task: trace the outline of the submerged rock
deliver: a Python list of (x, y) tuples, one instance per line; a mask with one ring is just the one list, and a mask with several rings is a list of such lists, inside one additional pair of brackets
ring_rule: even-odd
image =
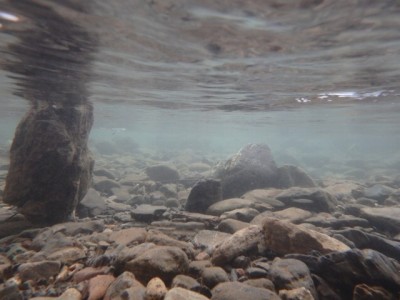
[(184, 273), (188, 270), (189, 262), (187, 255), (180, 248), (171, 246), (158, 246), (149, 249), (134, 259), (126, 263), (125, 270), (132, 272), (142, 283), (146, 283), (151, 279), (158, 276), (168, 285), (176, 275)]
[(313, 230), (307, 229), (301, 226), (293, 224), (289, 222), (267, 217), (263, 223), (263, 229), (265, 246), (269, 249), (281, 255), (295, 253), (307, 254), (313, 251), (317, 251), (321, 253), (328, 253), (334, 251), (345, 251), (350, 249), (348, 246), (338, 240)]
[(160, 182), (173, 182), (178, 181), (180, 177), (178, 171), (172, 167), (167, 165), (155, 165), (157, 166), (153, 166), (146, 168), (146, 173), (148, 177), (152, 180)]
[(314, 181), (305, 171), (300, 168), (296, 166), (290, 165), (285, 165), (278, 168), (278, 177), (276, 186), (280, 188), (299, 187), (318, 187)]
[(205, 213), (209, 206), (213, 205), (213, 204), (222, 200), (222, 195), (221, 184), (219, 180), (207, 179), (208, 180), (203, 180), (196, 183), (191, 190), (186, 203), (186, 207), (185, 207), (187, 211), (192, 212)]
[(400, 290), (400, 275), (398, 271), (400, 268), (399, 262), (371, 249), (359, 250), (358, 248), (343, 252), (333, 252), (318, 258), (317, 266), (309, 266), (311, 271), (325, 279), (330, 285), (335, 287), (339, 291), (344, 299), (351, 299), (352, 294), (355, 286), (360, 283), (370, 284), (376, 286), (381, 286), (390, 291), (397, 292)]
[(78, 107), (70, 106), (43, 104), (45, 106), (33, 106), (18, 125), (10, 152), (10, 164), (3, 196), (3, 201), (9, 204), (17, 206), (20, 212), (29, 220), (35, 223), (52, 224), (67, 221), (72, 215), (77, 205), (85, 195), (90, 183), (93, 166), (93, 160), (87, 146), (87, 142), (93, 119), (93, 108), (89, 105), (82, 105)]
[(243, 283), (237, 282), (224, 282), (226, 283), (221, 283), (215, 287), (212, 291), (212, 300), (230, 300), (234, 299), (249, 300), (280, 300), (279, 296), (273, 292), (267, 289), (254, 287)]
[(288, 206), (292, 206), (316, 212), (333, 212), (337, 203), (337, 199), (333, 196), (327, 192), (322, 189), (316, 188), (304, 188), (294, 187), (284, 191), (276, 196), (276, 200), (277, 199), (283, 202)]
[(233, 156), (217, 169), (216, 176), (221, 179), (223, 197), (224, 199), (229, 198), (239, 197), (248, 191), (255, 189), (275, 186), (277, 178), (277, 168), (270, 149), (267, 145), (261, 144), (251, 144), (242, 148), (238, 153)]
[(360, 216), (366, 219), (373, 225), (384, 230), (392, 231), (395, 233), (400, 233), (400, 207), (366, 207), (361, 209)]

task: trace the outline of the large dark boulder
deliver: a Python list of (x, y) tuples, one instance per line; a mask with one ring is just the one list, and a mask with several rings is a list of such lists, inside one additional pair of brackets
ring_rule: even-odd
[(206, 180), (202, 180), (196, 183), (192, 188), (187, 200), (185, 209), (190, 212), (205, 213), (209, 207), (213, 204), (222, 200), (221, 185), (220, 180), (207, 179)]
[(224, 163), (217, 168), (215, 176), (221, 179), (223, 199), (239, 197), (248, 191), (261, 188), (276, 186), (277, 176), (277, 168), (270, 149), (267, 145), (261, 144), (249, 144), (243, 148)]
[(29, 220), (35, 223), (52, 224), (68, 220), (77, 205), (86, 193), (90, 183), (93, 161), (86, 144), (93, 120), (92, 106), (88, 104), (76, 107), (72, 106), (65, 106), (46, 105), (42, 107), (32, 107), (17, 127), (14, 139), (10, 151), (10, 164), (3, 196), (4, 202), (17, 206), (20, 212)]

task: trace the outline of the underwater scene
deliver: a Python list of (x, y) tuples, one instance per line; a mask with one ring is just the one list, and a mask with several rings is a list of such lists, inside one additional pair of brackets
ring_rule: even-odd
[(151, 300), (341, 300), (400, 300), (400, 2), (396, 0), (125, 0), (111, 1), (89, 0), (0, 0), (0, 300), (98, 299)]

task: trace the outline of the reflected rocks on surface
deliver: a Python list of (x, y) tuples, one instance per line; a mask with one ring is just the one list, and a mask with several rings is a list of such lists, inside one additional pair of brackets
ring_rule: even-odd
[(88, 99), (87, 83), (90, 73), (91, 57), (95, 47), (95, 39), (79, 26), (61, 15), (52, 6), (29, 1), (9, 1), (9, 7), (29, 18), (29, 28), (22, 28), (17, 25), (7, 28), (20, 40), (16, 43), (8, 45), (7, 53), (12, 59), (6, 60), (4, 68), (12, 73), (12, 77), (17, 80), (16, 94), (31, 102), (30, 109), (18, 125), (10, 151), (10, 164), (3, 196), (4, 202), (17, 206), (22, 214), (29, 220), (35, 223), (51, 224), (66, 221), (71, 215), (79, 202), (85, 194), (90, 183), (93, 161), (87, 146), (88, 137), (93, 121), (93, 108)]

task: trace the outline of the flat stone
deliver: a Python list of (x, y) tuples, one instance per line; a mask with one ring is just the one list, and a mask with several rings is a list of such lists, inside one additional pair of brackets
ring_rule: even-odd
[(313, 300), (317, 298), (314, 298), (311, 292), (304, 287), (298, 287), (300, 288), (290, 289), (291, 290), (285, 289), (279, 290), (279, 296), (284, 300)]
[(297, 224), (302, 222), (313, 215), (312, 213), (306, 210), (294, 207), (289, 207), (289, 208), (282, 210), (276, 211), (272, 213), (272, 216), (281, 220), (284, 220)]
[(122, 186), (116, 181), (111, 179), (105, 178), (104, 179), (100, 178), (100, 180), (96, 180), (94, 184), (94, 188), (99, 192), (103, 193), (112, 194), (112, 189), (115, 188), (119, 188)]
[(234, 209), (234, 210), (226, 212), (221, 215), (221, 218), (226, 218), (233, 219), (245, 222), (249, 222), (260, 213), (259, 211), (253, 208), (251, 208), (247, 207), (247, 208)]
[(271, 291), (275, 291), (275, 287), (274, 283), (270, 280), (266, 278), (256, 278), (252, 279), (249, 279), (244, 281), (245, 284), (255, 287), (267, 289)]
[(238, 231), (245, 228), (250, 226), (252, 224), (244, 222), (232, 219), (224, 219), (226, 220), (222, 220), (218, 225), (217, 229), (222, 232), (230, 234), (233, 234)]
[(228, 199), (220, 201), (214, 204), (209, 207), (208, 208), (206, 213), (211, 215), (218, 216), (226, 212), (231, 211), (235, 209), (250, 207), (253, 205), (254, 201), (248, 199), (236, 198), (230, 198), (232, 199)]
[(141, 204), (133, 210), (131, 212), (133, 218), (138, 221), (145, 222), (149, 223), (153, 221), (161, 218), (162, 214), (166, 211), (167, 211), (167, 207), (165, 206), (157, 206), (145, 204)]
[(376, 184), (372, 186), (365, 188), (362, 192), (362, 196), (368, 198), (376, 200), (380, 203), (382, 203), (392, 194), (396, 191), (396, 190), (388, 186), (380, 184)]
[(88, 283), (88, 300), (92, 300), (103, 299), (109, 286), (112, 284), (115, 279), (115, 277), (111, 275), (98, 275), (96, 276), (91, 278)]
[(252, 225), (248, 227), (238, 231), (231, 236), (222, 241), (220, 245), (215, 249), (212, 255), (212, 263), (216, 265), (223, 265), (230, 262), (236, 257), (242, 255), (255, 248), (259, 244), (263, 237), (262, 230), (260, 226)]
[(95, 267), (87, 267), (74, 273), (73, 277), (73, 281), (76, 283), (83, 282), (81, 281), (88, 280), (98, 275), (102, 275), (106, 274), (109, 270), (109, 268), (105, 266), (106, 267), (93, 268)]
[(128, 229), (124, 229), (117, 231), (113, 231), (110, 235), (109, 237), (110, 241), (114, 242), (118, 245), (123, 245), (138, 244), (143, 243), (146, 239), (147, 233), (146, 229), (142, 228), (126, 228)]
[(372, 249), (378, 251), (386, 256), (391, 257), (399, 261), (400, 261), (400, 241), (391, 240), (375, 234), (371, 233), (364, 232), (357, 229), (350, 228), (348, 229), (335, 231), (335, 233), (343, 236), (349, 240), (354, 243), (355, 247), (361, 249)]
[(252, 190), (246, 193), (242, 196), (242, 198), (250, 200), (254, 202), (258, 202), (266, 204), (270, 206), (272, 210), (281, 209), (285, 207), (285, 203), (276, 199), (275, 197), (281, 193), (282, 193), (282, 189), (269, 188), (271, 189), (258, 189)]
[(77, 247), (67, 247), (58, 250), (54, 252), (47, 255), (46, 256), (47, 259), (50, 260), (58, 261), (64, 264), (71, 264), (78, 261), (83, 259), (86, 258), (86, 254), (84, 249)]
[(39, 280), (43, 279), (47, 280), (49, 278), (58, 274), (61, 267), (61, 263), (57, 261), (42, 261), (38, 262), (30, 262), (22, 264), (18, 267), (18, 272), (20, 277), (22, 281), (33, 280)]
[[(276, 196), (276, 199), (281, 201), (288, 206), (292, 206), (316, 212), (330, 212), (334, 211), (337, 204), (337, 199), (322, 189), (318, 188), (306, 188), (292, 187)], [(309, 200), (307, 202), (303, 200)]]
[(361, 208), (360, 215), (361, 217), (366, 219), (373, 225), (381, 229), (393, 231), (393, 233), (400, 233), (400, 207), (379, 207), (375, 208), (371, 207)]
[(192, 246), (189, 242), (180, 241), (169, 236), (159, 231), (155, 230), (149, 230), (146, 237), (146, 242), (149, 243), (153, 243), (160, 246), (169, 246), (178, 247), (182, 249), (188, 256), (188, 257), (192, 257), (194, 251)]
[(313, 230), (307, 229), (302, 226), (293, 224), (289, 222), (280, 220), (273, 218), (265, 218), (264, 220), (263, 229), (265, 245), (267, 248), (281, 255), (293, 253), (298, 253), (307, 254), (312, 251), (318, 251), (321, 253), (328, 253), (334, 251), (345, 251), (350, 249), (347, 245), (337, 240), (326, 235)]
[(365, 219), (356, 217), (349, 215), (340, 215), (339, 217), (335, 217), (327, 213), (320, 213), (316, 215), (305, 220), (304, 222), (312, 224), (319, 227), (329, 227), (334, 229), (338, 229), (348, 227), (370, 227), (369, 222)]
[(237, 282), (225, 282), (216, 286), (212, 291), (212, 296), (211, 300), (230, 300), (234, 299), (247, 300), (280, 300), (280, 297), (272, 291), (266, 289), (254, 287), (243, 283)]
[(189, 290), (196, 288), (200, 286), (200, 284), (197, 280), (192, 277), (186, 275), (180, 274), (176, 276), (175, 276), (171, 284), (171, 287), (180, 287)]
[(179, 287), (173, 287), (173, 288), (169, 290), (165, 296), (164, 300), (207, 300), (210, 299), (198, 293)]
[(193, 244), (197, 247), (203, 249), (213, 249), (217, 245), (223, 240), (231, 236), (231, 234), (226, 233), (217, 231), (209, 230), (200, 230), (193, 239)]

